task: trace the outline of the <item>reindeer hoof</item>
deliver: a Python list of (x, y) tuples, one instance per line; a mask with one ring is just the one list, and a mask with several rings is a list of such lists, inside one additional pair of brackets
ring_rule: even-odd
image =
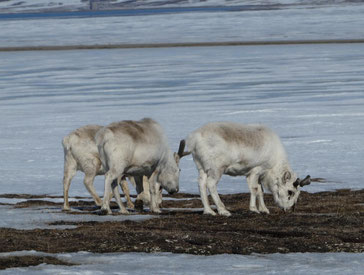
[(264, 209), (260, 209), (260, 213), (270, 214), (270, 211), (266, 208)]
[(126, 210), (120, 210), (119, 213), (126, 215), (130, 214), (129, 211), (125, 209)]
[(112, 214), (112, 211), (107, 209), (102, 209), (104, 208), (100, 209), (98, 212), (98, 215), (105, 215)]
[(163, 212), (158, 208), (159, 209), (154, 209), (150, 211), (154, 213), (156, 214), (159, 214)]
[(219, 213), (219, 215), (225, 216), (229, 217), (227, 216), (231, 216), (231, 213), (229, 211), (225, 210), (218, 211)]
[(260, 213), (257, 208), (250, 208), (249, 210), (252, 212), (259, 214), (260, 214)]
[(203, 214), (206, 215), (211, 215), (216, 216), (216, 213), (212, 210), (204, 210)]

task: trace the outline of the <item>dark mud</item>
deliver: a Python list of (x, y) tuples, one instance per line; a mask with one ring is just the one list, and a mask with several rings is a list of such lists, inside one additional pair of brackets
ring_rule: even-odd
[[(166, 252), (208, 255), (224, 253), (239, 254), (265, 253), (314, 252), (364, 252), (364, 191), (339, 190), (335, 192), (310, 193), (302, 192), (295, 212), (285, 213), (275, 205), (270, 194), (265, 195), (265, 201), (272, 214), (268, 215), (248, 212), (249, 194), (221, 195), (221, 199), (232, 213), (232, 217), (212, 216), (202, 215), (202, 205), (198, 195), (186, 194), (178, 194), (171, 197), (179, 200), (163, 200), (163, 213), (158, 218), (141, 221), (106, 222), (69, 222), (57, 221), (52, 225), (76, 225), (75, 229), (46, 229), (24, 230), (5, 228), (0, 228), (0, 252), (31, 250), (53, 253), (87, 251), (100, 253), (113, 252)], [(25, 266), (59, 260), (48, 257), (9, 257), (0, 259), (0, 269), (17, 266)], [(50, 205), (62, 207), (61, 203), (48, 202), (43, 200), (35, 200), (31, 195), (1, 195), (2, 197), (25, 196), (33, 199), (13, 206), (21, 208)], [(97, 215), (92, 201), (81, 199), (77, 202), (71, 203), (71, 207), (76, 207), (83, 212), (69, 212), (69, 215), (79, 215), (84, 213)], [(151, 214), (147, 211), (138, 214)]]

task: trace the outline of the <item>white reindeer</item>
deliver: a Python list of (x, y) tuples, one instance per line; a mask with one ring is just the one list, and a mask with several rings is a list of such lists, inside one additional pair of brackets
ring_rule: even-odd
[[(77, 171), (81, 171), (85, 174), (84, 181), (85, 186), (93, 198), (97, 206), (102, 206), (102, 201), (99, 196), (98, 196), (94, 187), (94, 178), (98, 175), (104, 175), (105, 171), (102, 166), (102, 165), (94, 138), (98, 130), (99, 130), (104, 126), (94, 125), (86, 125), (75, 130), (68, 135), (64, 137), (62, 142), (64, 150), (64, 175), (63, 179), (64, 195), (64, 203), (63, 210), (70, 210), (68, 198), (68, 195), (71, 182)], [(125, 178), (118, 177), (117, 184), (121, 185), (124, 194), (127, 201), (127, 206), (134, 209), (134, 205), (131, 200), (128, 184)], [(137, 188), (139, 190), (137, 199), (143, 200), (145, 204), (149, 204), (149, 189), (148, 182), (144, 179), (142, 186)], [(136, 184), (133, 178), (128, 178), (135, 187)], [(147, 188), (143, 189), (143, 184)], [(161, 201), (161, 198), (157, 201)]]
[[(187, 146), (192, 154), (199, 173), (199, 187), (201, 199), (204, 207), (204, 214), (216, 215), (209, 205), (207, 194), (208, 189), (220, 215), (231, 216), (230, 212), (226, 209), (217, 192), (216, 186), (222, 175), (225, 174), (232, 176), (246, 176), (251, 195), (250, 198), (250, 211), (270, 213), (264, 203), (262, 185), (272, 192), (275, 202), (286, 211), (296, 204), (300, 191), (299, 188), (310, 183), (310, 177), (308, 176), (303, 180), (298, 179), (288, 163), (284, 148), (279, 138), (273, 131), (266, 127), (259, 125), (244, 125), (236, 123), (226, 122), (213, 122), (205, 125), (190, 134), (186, 141)], [(256, 199), (258, 196), (258, 208), (256, 205)]]
[(101, 212), (111, 214), (109, 203), (111, 191), (112, 190), (120, 209), (120, 213), (128, 213), (120, 199), (120, 195), (117, 191), (117, 186), (113, 181), (119, 177), (129, 176), (133, 176), (138, 186), (141, 186), (143, 176), (148, 177), (151, 197), (150, 208), (152, 212), (159, 213), (160, 211), (157, 201), (157, 190), (159, 190), (159, 184), (168, 192), (172, 194), (179, 191), (179, 177), (180, 171), (178, 166), (180, 159), (183, 155), (184, 146), (184, 142), (181, 142), (178, 154), (173, 154), (169, 148), (167, 140), (160, 125), (155, 121), (149, 118), (145, 118), (139, 121), (132, 121), (128, 120), (112, 123), (98, 131), (95, 138), (99, 153), (105, 172), (105, 186), (103, 202)]

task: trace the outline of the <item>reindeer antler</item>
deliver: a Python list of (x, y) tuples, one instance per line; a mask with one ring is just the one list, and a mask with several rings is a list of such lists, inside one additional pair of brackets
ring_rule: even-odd
[(293, 184), (296, 189), (299, 186), (304, 187), (302, 186), (309, 185), (311, 183), (311, 179), (310, 175), (308, 175), (302, 180), (301, 181), (298, 177), (296, 180)]
[(294, 181), (293, 185), (296, 189), (300, 184), (301, 181), (300, 178), (297, 178), (295, 182)]
[(306, 185), (309, 185), (311, 183), (311, 179), (310, 175), (308, 175), (304, 178), (306, 179), (304, 179), (300, 182), (300, 186), (302, 187)]
[(181, 158), (187, 155), (191, 154), (191, 152), (186, 152), (184, 151), (186, 143), (184, 139), (180, 141), (180, 143), (178, 151), (178, 156)]

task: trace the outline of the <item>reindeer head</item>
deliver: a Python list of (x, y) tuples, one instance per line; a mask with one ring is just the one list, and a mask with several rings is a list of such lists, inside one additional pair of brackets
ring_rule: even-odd
[(181, 158), (191, 153), (187, 152), (184, 152), (185, 146), (185, 140), (181, 140), (180, 143), (179, 147), (178, 152), (173, 154), (173, 159), (171, 156), (169, 159), (166, 163), (166, 165), (162, 167), (157, 180), (166, 191), (171, 194), (175, 193), (179, 191), (179, 177), (180, 173), (179, 164)]
[(272, 191), (275, 202), (277, 203), (279, 207), (286, 211), (291, 208), (294, 207), (297, 202), (300, 192), (300, 187), (310, 184), (311, 180), (309, 175), (303, 180), (301, 180), (295, 176), (291, 171), (285, 171), (282, 176), (282, 177), (277, 179), (277, 182), (274, 187)]

